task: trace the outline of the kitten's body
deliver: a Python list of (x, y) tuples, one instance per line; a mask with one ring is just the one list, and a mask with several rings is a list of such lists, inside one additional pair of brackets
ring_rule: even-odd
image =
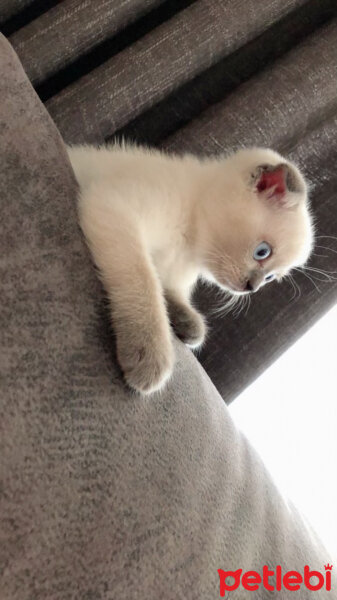
[[(164, 288), (188, 287), (194, 283), (198, 275), (199, 269), (197, 250), (191, 247), (189, 240), (195, 236), (193, 218), (194, 200), (197, 196), (200, 177), (199, 164), (193, 157), (177, 158), (137, 148), (128, 148), (124, 150), (116, 146), (110, 149), (87, 147), (72, 148), (70, 152), (71, 161), (82, 189), (99, 196), (98, 203), (103, 204), (106, 217), (112, 212), (114, 221), (115, 210), (128, 221), (135, 220), (156, 268)], [(91, 206), (86, 205), (86, 209), (96, 212), (97, 206), (89, 201)], [(85, 199), (82, 194), (81, 209)]]
[[(99, 148), (84, 146), (69, 148), (69, 155), (81, 189), (79, 208), (81, 225), (111, 301), (113, 325), (117, 335), (118, 357), (126, 379), (133, 388), (145, 393), (160, 388), (171, 373), (174, 360), (169, 317), (177, 334), (187, 343), (195, 347), (202, 342), (205, 334), (204, 320), (190, 304), (189, 297), (199, 275), (211, 280), (233, 293), (245, 293), (262, 285), (264, 276), (272, 270), (280, 278), (293, 266), (304, 263), (310, 251), (312, 240), (310, 219), (306, 205), (306, 189), (304, 181), (297, 169), (271, 150), (255, 149), (241, 152), (228, 158), (200, 160), (190, 155), (178, 157), (138, 148), (117, 146)], [(270, 239), (275, 250), (268, 260), (258, 262), (251, 257), (257, 243)], [(262, 171), (267, 174), (263, 189), (256, 190)], [(282, 181), (288, 184), (285, 192)]]

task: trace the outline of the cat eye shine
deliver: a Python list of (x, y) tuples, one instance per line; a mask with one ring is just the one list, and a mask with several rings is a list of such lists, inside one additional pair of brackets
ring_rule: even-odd
[(265, 277), (265, 281), (267, 282), (272, 281), (275, 277), (275, 275), (274, 274), (270, 274), (266, 276)]
[(261, 242), (255, 249), (253, 255), (254, 259), (258, 261), (264, 260), (270, 256), (272, 252), (271, 246), (266, 242)]

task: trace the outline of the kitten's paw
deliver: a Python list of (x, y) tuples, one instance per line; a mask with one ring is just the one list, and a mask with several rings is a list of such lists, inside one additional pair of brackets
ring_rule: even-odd
[(204, 319), (194, 308), (179, 302), (170, 300), (169, 303), (169, 315), (172, 326), (176, 334), (183, 342), (195, 349), (203, 343), (207, 332), (207, 327)]
[(143, 394), (150, 394), (163, 388), (172, 373), (174, 361), (174, 353), (171, 341), (159, 340), (147, 337), (145, 332), (143, 339), (135, 343), (135, 339), (131, 344), (124, 343), (123, 340), (117, 344), (118, 350), (118, 360), (123, 372), (124, 377), (128, 385), (135, 390)]

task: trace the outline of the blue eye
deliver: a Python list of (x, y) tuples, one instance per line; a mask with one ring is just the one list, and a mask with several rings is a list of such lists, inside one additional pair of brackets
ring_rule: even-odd
[(274, 274), (270, 274), (266, 276), (265, 277), (265, 281), (268, 282), (273, 280), (275, 276)]
[(272, 252), (271, 246), (266, 242), (261, 242), (255, 249), (253, 255), (254, 259), (258, 261), (264, 260), (270, 256)]

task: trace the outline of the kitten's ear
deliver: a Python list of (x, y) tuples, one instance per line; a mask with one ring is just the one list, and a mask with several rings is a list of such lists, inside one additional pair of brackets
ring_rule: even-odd
[(305, 182), (298, 169), (294, 166), (287, 163), (280, 163), (275, 166), (267, 164), (259, 166), (253, 176), (255, 181), (255, 187), (258, 194), (265, 199), (282, 206), (289, 207), (294, 206), (302, 200), (306, 190)]

